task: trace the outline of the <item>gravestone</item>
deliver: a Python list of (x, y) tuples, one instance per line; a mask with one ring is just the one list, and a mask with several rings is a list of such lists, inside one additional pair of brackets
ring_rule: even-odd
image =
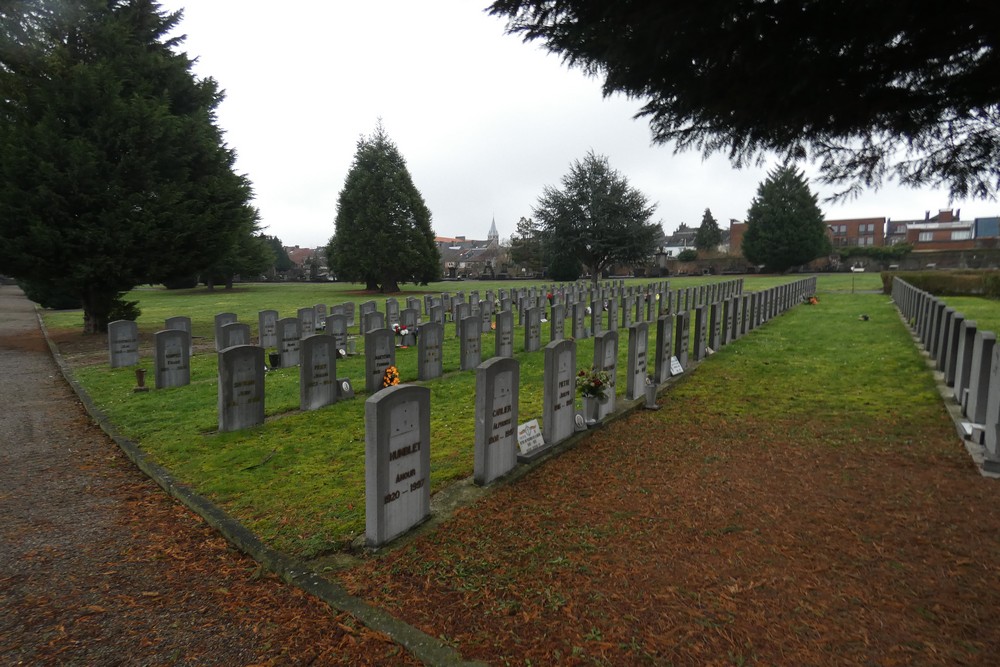
[(189, 357), (194, 355), (192, 326), (190, 317), (182, 316), (177, 316), (166, 319), (164, 328), (168, 330), (180, 330), (184, 331), (188, 334), (189, 346)]
[(346, 316), (342, 314), (332, 314), (326, 317), (326, 333), (333, 338), (335, 347), (346, 351), (347, 346), (348, 326)]
[(300, 333), (300, 324), (298, 319), (290, 317), (278, 320), (277, 325), (277, 333), (278, 351), (280, 355), (280, 364), (282, 368), (286, 368), (295, 366), (299, 364), (300, 342), (301, 338)]
[(375, 330), (386, 328), (385, 314), (378, 311), (370, 311), (362, 315), (362, 328), (365, 333)]
[[(486, 485), (506, 474), (517, 465), (517, 440), (519, 381), (519, 363), (512, 358), (494, 358), (485, 362), (476, 369), (476, 383), (474, 459), (474, 481), (480, 485)], [(512, 313), (507, 312), (508, 317), (512, 320)]]
[(431, 322), (443, 325), (445, 320), (444, 317), (444, 309), (442, 305), (436, 303), (429, 308), (428, 317)]
[(128, 320), (116, 320), (108, 324), (108, 336), (109, 362), (111, 368), (125, 367), (139, 364), (139, 343), (138, 328), (136, 322)]
[(657, 384), (664, 384), (671, 376), (671, 358), (673, 354), (673, 337), (674, 315), (663, 315), (656, 320), (656, 333), (657, 339), (654, 378)]
[(482, 322), (477, 316), (471, 316), (461, 320), (460, 357), (460, 366), (461, 370), (473, 370), (482, 362), (481, 337), (481, 326)]
[(336, 381), (336, 366), (337, 350), (333, 336), (321, 334), (311, 336), (301, 339), (300, 390), (300, 409), (304, 411), (315, 410), (337, 401), (338, 393)]
[(347, 319), (347, 324), (348, 328), (356, 325), (355, 312), (355, 302), (346, 302), (343, 304), (344, 308), (344, 314)]
[(561, 304), (557, 303), (551, 306), (550, 331), (550, 342), (564, 339), (564, 311), (565, 307)]
[(604, 329), (602, 319), (603, 321), (603, 301), (601, 300), (599, 295), (592, 297), (590, 309), (591, 307), (590, 319), (591, 331), (593, 335), (596, 335)]
[(720, 326), (721, 304), (718, 302), (712, 302), (710, 306), (709, 317), (708, 347), (714, 351), (720, 349), (722, 343), (721, 340)]
[(239, 345), (251, 345), (251, 338), (250, 327), (247, 323), (234, 322), (222, 326), (220, 330), (220, 338), (223, 349)]
[(573, 337), (577, 339), (583, 339), (589, 337), (589, 333), (586, 326), (586, 305), (582, 302), (577, 302), (572, 305), (572, 321)]
[(552, 446), (571, 436), (575, 431), (575, 417), (574, 402), (576, 390), (575, 384), (576, 372), (576, 343), (571, 340), (557, 340), (549, 343), (544, 350), (544, 375), (542, 436), (547, 446)]
[(621, 311), (622, 319), (621, 324), (622, 328), (629, 328), (633, 323), (633, 314), (635, 298), (633, 295), (628, 295), (624, 297)]
[(740, 313), (740, 321), (738, 337), (741, 337), (749, 332), (751, 328), (752, 313), (751, 308), (751, 295), (747, 294), (742, 295), (739, 311)]
[(417, 366), (418, 380), (424, 381), (440, 377), (443, 373), (442, 347), (444, 334), (444, 324), (434, 321), (421, 324), (417, 343), (418, 353), (418, 362)]
[(964, 412), (969, 420), (977, 424), (981, 424), (985, 421), (988, 395), (990, 364), (996, 340), (995, 334), (991, 332), (978, 331), (974, 339), (970, 381), (968, 392), (968, 397)]
[(370, 331), (365, 334), (366, 382), (366, 392), (371, 395), (382, 389), (383, 377), (387, 368), (395, 365), (395, 354), (394, 333), (388, 329), (383, 328)]
[(988, 391), (990, 397), (983, 421), (984, 433), (985, 459), (983, 465), (983, 469), (990, 472), (1000, 472), (1000, 400), (997, 399), (1000, 395), (1000, 346), (994, 346), (990, 359), (990, 369)]
[(675, 333), (674, 337), (675, 347), (675, 351), (674, 356), (676, 356), (681, 367), (686, 370), (688, 366), (688, 357), (690, 330), (690, 311), (684, 311), (677, 313), (675, 320)]
[(461, 338), (462, 323), (464, 319), (470, 316), (470, 308), (468, 304), (463, 301), (456, 304), (453, 310), (453, 315), (455, 323), (456, 338)]
[(154, 333), (154, 380), (156, 389), (160, 389), (184, 386), (190, 384), (190, 334), (186, 331), (179, 329), (168, 329)]
[(264, 420), (264, 348), (246, 345), (226, 348), (218, 356), (218, 431), (223, 432), (235, 431), (263, 424)]
[(416, 344), (417, 332), (417, 324), (419, 315), (417, 310), (410, 308), (406, 308), (401, 311), (399, 315), (399, 324), (410, 332), (400, 337), (400, 345), (404, 347), (411, 347)]
[(278, 320), (278, 312), (275, 310), (261, 310), (258, 314), (259, 345), (264, 348), (276, 348), (278, 344), (277, 339), (277, 331), (276, 324)]
[(385, 314), (386, 322), (389, 326), (400, 323), (400, 310), (398, 300), (391, 297), (385, 300)]
[(957, 312), (952, 317), (950, 323), (950, 328), (946, 338), (947, 344), (944, 355), (944, 377), (947, 386), (954, 386), (956, 373), (956, 366), (960, 332), (961, 326), (965, 319), (964, 314)]
[(722, 302), (721, 341), (721, 345), (728, 345), (733, 341), (732, 332), (733, 325), (732, 321), (735, 302), (734, 299), (728, 298)]
[(512, 358), (514, 354), (514, 348), (513, 313), (509, 310), (505, 310), (498, 313), (496, 317), (495, 342), (495, 355), (499, 357), (508, 357)]
[(608, 323), (608, 329), (615, 332), (619, 329), (618, 306), (618, 302), (617, 297), (613, 296), (607, 301)]
[(627, 364), (626, 399), (633, 400), (644, 397), (647, 372), (648, 323), (644, 322), (629, 326), (629, 334)]
[[(366, 400), (365, 405), (366, 542), (371, 547), (383, 545), (425, 520), (430, 514), (430, 388), (411, 385), (398, 385), (375, 393)], [(381, 332), (370, 332), (367, 337)]]
[(233, 313), (221, 313), (214, 316), (214, 327), (216, 351), (222, 350), (221, 328), (225, 325), (238, 321), (237, 315)]
[(937, 347), (934, 356), (935, 368), (941, 371), (945, 370), (946, 353), (949, 345), (949, 336), (951, 333), (951, 325), (956, 311), (950, 307), (945, 309), (941, 322), (939, 326), (940, 330)]
[[(367, 332), (365, 317), (370, 313), (377, 312), (377, 305), (374, 301), (370, 300), (360, 304), (358, 311), (359, 334), (362, 336)], [(382, 327), (377, 328), (381, 328), (385, 326), (383, 319)]]
[(319, 327), (321, 323), (325, 323), (325, 319), (327, 316), (327, 308), (326, 304), (316, 304), (313, 308), (315, 315), (315, 321)]
[(961, 404), (964, 390), (968, 387), (971, 371), (972, 353), (977, 326), (977, 321), (965, 320), (960, 327), (958, 352), (956, 362), (956, 375), (954, 387), (954, 399), (956, 403)]
[(605, 401), (599, 401), (598, 414), (598, 420), (602, 420), (614, 412), (616, 400), (618, 343), (618, 332), (606, 331), (594, 335), (594, 349), (593, 366), (608, 373), (609, 377), (608, 393)]
[(481, 320), (481, 331), (484, 333), (491, 331), (493, 322), (493, 301), (490, 297), (480, 302), (480, 308), (479, 312)]
[(421, 313), (421, 301), (419, 298), (410, 296), (406, 300), (406, 308), (414, 310), (417, 312), (418, 318)]
[(300, 324), (300, 338), (304, 338), (316, 334), (316, 311), (311, 307), (297, 309), (297, 314)]
[(524, 330), (525, 334), (524, 351), (529, 352), (533, 352), (540, 349), (541, 324), (541, 309), (537, 307), (526, 309), (526, 322)]
[[(698, 362), (706, 357), (706, 349), (707, 309), (706, 305), (699, 305), (695, 310), (695, 328), (694, 357)], [(686, 368), (686, 363), (682, 363)]]

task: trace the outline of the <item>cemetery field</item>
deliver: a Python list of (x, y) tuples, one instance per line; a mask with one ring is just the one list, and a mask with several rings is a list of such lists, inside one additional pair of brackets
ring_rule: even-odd
[(957, 436), (923, 358), (886, 295), (824, 291), (821, 278), (818, 305), (798, 307), (719, 352), (661, 396), (661, 411), (639, 411), (597, 432), (574, 449), (457, 514), (433, 532), (339, 575), (351, 592), (454, 644), (465, 657), (497, 664), (755, 664), (992, 665), (1000, 651), (1000, 630), (994, 620), (1000, 605), (1000, 494), (996, 480), (981, 478)]
[[(190, 363), (191, 381), (188, 386), (138, 393), (132, 391), (137, 384), (133, 367), (109, 368), (105, 336), (82, 336), (82, 315), (79, 311), (45, 312), (45, 324), (80, 382), (120, 431), (186, 484), (216, 502), (275, 548), (307, 559), (344, 550), (365, 528), (364, 340), (357, 338), (358, 354), (337, 361), (336, 376), (351, 378), (358, 397), (311, 412), (299, 411), (299, 368), (278, 368), (266, 374), (265, 407), (267, 422), (261, 427), (235, 432), (218, 433), (217, 376), (213, 318), (217, 312), (233, 312), (255, 331), (258, 311), (274, 307), (285, 317), (306, 306), (384, 299), (384, 295), (365, 294), (358, 285), (322, 284), (240, 285), (232, 291), (136, 289), (125, 297), (139, 302), (140, 367), (152, 367), (152, 336), (170, 316), (183, 315), (191, 317), (195, 351)], [(472, 474), (473, 460), (475, 372), (459, 372), (459, 347), (453, 323), (446, 326), (443, 359), (445, 376), (425, 383), (431, 390), (431, 489), (433, 493)], [(523, 353), (523, 327), (514, 327), (515, 357), (520, 362), (519, 422), (542, 417), (543, 352)], [(416, 348), (396, 349), (396, 361), (403, 383), (417, 380)], [(519, 282), (436, 284), (439, 289), (487, 290), (525, 285)], [(593, 359), (593, 339), (577, 340), (577, 367), (587, 368)], [(789, 282), (788, 277), (748, 278), (748, 290)], [(721, 280), (709, 277), (674, 279), (672, 287), (695, 286)], [(485, 333), (482, 340), (485, 360), (494, 348), (493, 332)], [(619, 340), (619, 368), (626, 366), (627, 338)], [(421, 294), (427, 291), (414, 289), (396, 297)], [(624, 397), (625, 381), (618, 385), (618, 398)], [(651, 326), (650, 350), (655, 343), (655, 326)], [(548, 327), (543, 325), (543, 342), (548, 341)], [(870, 284), (877, 285), (877, 275), (870, 275)]]

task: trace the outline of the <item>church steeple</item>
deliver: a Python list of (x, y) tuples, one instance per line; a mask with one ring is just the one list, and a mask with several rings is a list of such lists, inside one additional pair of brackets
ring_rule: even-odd
[(496, 227), (495, 222), (495, 215), (492, 220), (491, 225), (487, 238), (488, 242), (492, 245), (499, 244), (499, 234)]

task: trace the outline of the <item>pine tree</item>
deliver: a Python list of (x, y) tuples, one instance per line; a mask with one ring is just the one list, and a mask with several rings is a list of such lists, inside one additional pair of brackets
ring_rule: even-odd
[(388, 137), (380, 121), (373, 135), (359, 139), (354, 160), (339, 196), (334, 235), (327, 247), (329, 266), (339, 280), (364, 282), (369, 290), (398, 292), (400, 282), (426, 283), (440, 278), (441, 261), (431, 224), (431, 214), (408, 172), (405, 162), (397, 147)]
[(225, 146), (213, 112), (223, 98), (214, 79), (195, 79), (188, 56), (174, 52), (181, 39), (165, 37), (180, 21), (180, 13), (164, 14), (152, 0), (43, 0), (7, 5), (0, 15), (0, 120), (0, 262), (5, 272), (50, 291), (71, 294), (83, 304), (86, 331), (102, 331), (121, 294), (136, 285), (196, 273), (240, 240), (254, 216), (249, 180), (233, 172), (235, 154)]
[(695, 245), (698, 250), (705, 251), (712, 251), (716, 249), (722, 241), (722, 233), (717, 222), (709, 209), (706, 207), (701, 224), (695, 236)]
[(828, 254), (831, 248), (822, 212), (818, 207), (816, 195), (811, 192), (807, 180), (802, 172), (792, 166), (787, 165), (774, 169), (759, 186), (747, 216), (748, 226), (742, 241), (742, 253), (751, 263), (764, 266), (770, 271), (781, 272)]
[(603, 271), (617, 264), (645, 264), (653, 254), (656, 242), (662, 234), (661, 226), (649, 222), (655, 208), (642, 192), (632, 187), (621, 173), (611, 168), (607, 158), (591, 151), (581, 160), (575, 161), (562, 180), (563, 189), (547, 186), (533, 211), (545, 235), (551, 261), (557, 265), (560, 275), (571, 275), (581, 265), (590, 269), (592, 282), (596, 285)]

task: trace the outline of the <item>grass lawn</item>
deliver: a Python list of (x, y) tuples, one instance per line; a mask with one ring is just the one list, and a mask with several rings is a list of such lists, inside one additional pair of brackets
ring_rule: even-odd
[[(47, 312), (44, 319), (82, 383), (123, 434), (132, 439), (179, 478), (227, 509), (275, 548), (306, 558), (341, 549), (364, 530), (364, 395), (308, 414), (298, 411), (298, 368), (279, 369), (266, 375), (266, 424), (238, 433), (217, 434), (217, 361), (211, 347), (214, 314), (230, 310), (256, 330), (257, 311), (275, 307), (281, 316), (291, 316), (300, 307), (351, 300), (357, 303), (374, 298), (353, 284), (242, 285), (231, 291), (136, 289), (126, 298), (140, 301), (141, 365), (149, 367), (152, 360), (151, 334), (162, 328), (163, 319), (176, 315), (189, 315), (202, 350), (191, 359), (191, 386), (135, 394), (133, 368), (108, 369), (103, 338), (77, 335), (83, 321), (80, 311)], [(897, 324), (888, 316), (858, 323), (855, 302), (871, 310), (889, 300), (881, 295), (857, 302), (849, 295), (879, 288), (878, 274), (848, 274), (820, 278), (822, 308), (800, 308), (714, 356), (709, 365), (724, 365), (744, 394), (726, 405), (728, 410), (770, 409), (770, 385), (789, 381), (789, 370), (806, 361), (789, 352), (789, 341), (807, 340), (814, 345), (809, 353), (828, 360), (829, 382), (811, 373), (808, 390), (816, 400), (831, 401), (845, 410), (876, 409), (887, 399), (905, 399), (907, 388), (895, 396), (871, 396), (862, 388), (844, 388), (836, 382), (838, 367), (858, 362), (851, 352), (858, 344), (866, 351), (883, 350), (879, 368), (894, 373), (901, 365), (898, 340), (883, 338)], [(431, 492), (472, 474), (475, 374), (458, 371), (458, 343), (451, 324), (446, 327), (445, 377), (426, 383), (431, 389)], [(520, 421), (541, 416), (543, 352), (515, 354), (521, 365)], [(338, 361), (337, 376), (353, 378), (356, 391), (363, 388), (364, 358), (362, 354)], [(435, 284), (436, 291), (480, 290), (519, 287), (521, 282)], [(404, 382), (416, 379), (416, 349), (398, 349), (397, 364)], [(744, 288), (752, 291), (791, 281), (789, 277), (747, 277)], [(591, 339), (577, 341), (578, 367), (589, 366), (594, 351)], [(671, 279), (672, 290), (719, 280), (708, 277)], [(627, 335), (619, 340), (620, 378), (626, 366)], [(817, 313), (829, 313), (833, 305), (839, 310), (835, 320), (814, 320)], [(483, 335), (483, 350), (493, 350), (493, 334)], [(515, 350), (522, 348), (523, 330), (515, 329)], [(799, 410), (815, 411), (815, 401), (802, 401)], [(763, 373), (757, 364), (761, 358), (771, 360)], [(650, 330), (650, 350), (655, 344), (655, 325)], [(397, 299), (424, 291), (411, 288)], [(619, 383), (618, 394), (624, 395), (624, 382)]]

